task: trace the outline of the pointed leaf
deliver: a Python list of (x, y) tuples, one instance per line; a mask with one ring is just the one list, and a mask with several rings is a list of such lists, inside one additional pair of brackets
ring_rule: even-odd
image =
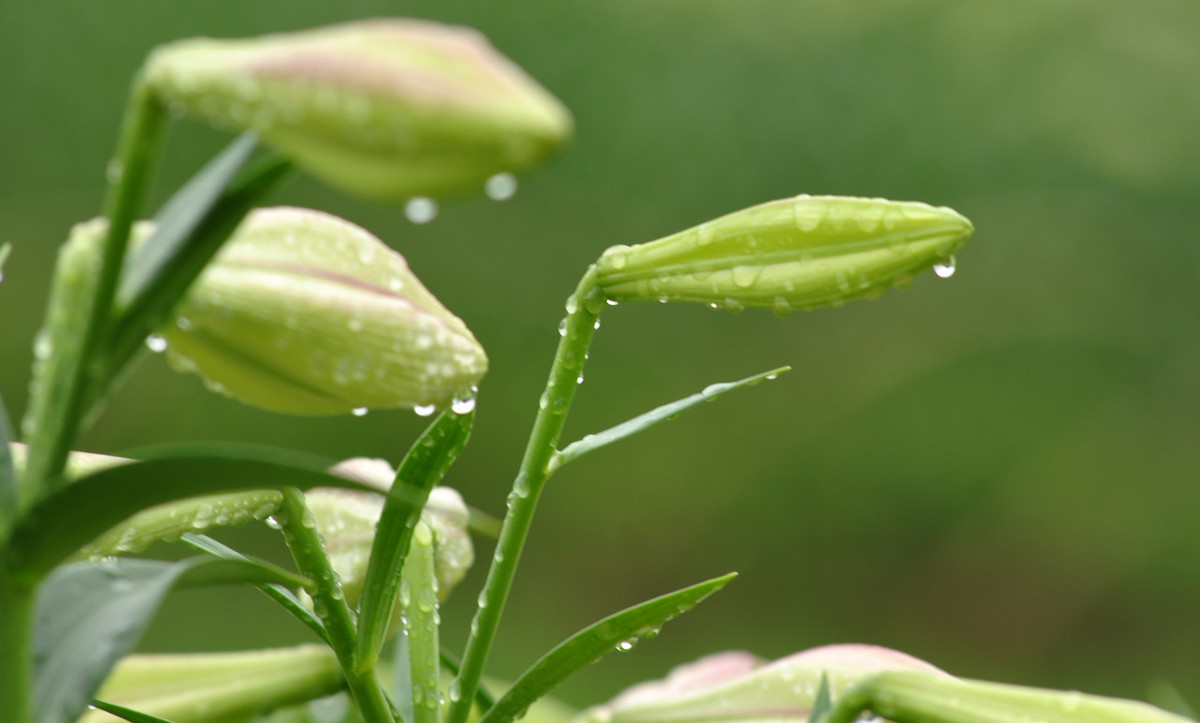
[[(321, 621), (301, 603), (299, 599), (286, 587), (276, 584), (259, 584), (257, 588), (289, 612), (321, 639), (328, 642), (328, 635)], [(187, 533), (182, 536), (181, 541), (198, 550), (223, 559), (244, 560), (248, 559), (233, 549), (207, 536), (193, 533)]]
[(130, 722), (131, 723), (173, 723), (167, 719), (141, 712), (116, 704), (97, 699), (93, 699), (91, 705), (95, 708)]
[(698, 393), (659, 407), (599, 433), (587, 435), (581, 439), (571, 444), (556, 454), (551, 463), (551, 471), (555, 470), (585, 454), (631, 436), (659, 423), (672, 419), (683, 412), (703, 402), (709, 402), (729, 391), (758, 384), (765, 379), (771, 380), (791, 369), (787, 366), (768, 371), (734, 382), (713, 384)]
[(403, 496), (390, 496), (385, 503), (377, 528), (361, 595), (356, 664), (360, 670), (369, 670), (377, 660), (386, 636), (399, 588), (402, 568), (412, 540), (414, 530), (429, 492), (442, 478), (467, 443), (473, 425), (474, 413), (459, 415), (447, 410), (441, 414), (412, 446), (399, 468), (391, 489), (407, 491)]
[(828, 677), (822, 673), (819, 686), (807, 723), (817, 723), (827, 716), (832, 707), (830, 689)]
[(269, 156), (237, 176), (256, 144), (253, 134), (244, 134), (204, 168), (164, 206), (156, 218), (154, 232), (127, 261), (115, 303), (117, 314), (103, 371), (103, 384), (111, 383), (140, 349), (145, 338), (164, 323), (195, 280), (248, 213), (285, 177), (292, 166), (277, 156)]
[(296, 576), (263, 564), (198, 557), (175, 562), (125, 559), (93, 563), (75, 563), (61, 567), (50, 576), (40, 590), (34, 629), (34, 700), (39, 723), (70, 723), (78, 718), (116, 662), (134, 647), (169, 590), (176, 585), (203, 585), (248, 582), (296, 582)]
[(638, 638), (655, 636), (662, 625), (693, 607), (737, 576), (735, 572), (661, 596), (621, 611), (578, 632), (545, 655), (524, 673), (481, 719), (478, 723), (509, 723), (518, 718), (533, 703), (575, 672), (615, 649), (628, 649)]
[[(205, 444), (195, 445), (165, 446), (144, 452), (150, 459), (97, 471), (66, 486), (34, 507), (16, 526), (10, 542), (7, 564), (14, 577), (35, 581), (100, 534), (143, 509), (190, 497), (252, 489), (312, 488), (318, 486), (337, 487), (379, 493), (374, 487), (327, 473), (328, 460), (289, 451), (243, 445)], [(411, 502), (411, 492), (399, 486), (387, 494)]]

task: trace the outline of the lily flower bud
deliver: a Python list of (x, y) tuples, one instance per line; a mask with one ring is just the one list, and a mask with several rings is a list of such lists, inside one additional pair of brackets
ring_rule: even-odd
[(193, 115), (224, 128), (255, 131), (264, 141), (314, 175), (349, 192), (380, 201), (402, 201), (416, 194), (435, 195), (482, 188), (486, 179), (498, 173), (520, 171), (540, 163), (570, 135), (573, 121), (561, 103), (473, 30), (417, 20), (373, 19), (307, 31), (240, 40), (190, 39), (157, 48), (147, 62), (143, 75), (150, 88), (175, 114)]
[[(376, 529), (384, 504), (383, 496), (340, 489), (319, 488), (306, 492), (306, 501), (314, 516), (335, 570), (339, 574), (348, 604), (355, 605), (362, 590)], [(438, 582), (438, 597), (442, 601), (466, 574), (474, 559), (467, 527), (469, 512), (460, 494), (451, 488), (435, 487), (431, 492), (418, 524), (428, 527), (433, 537), (435, 574)], [(336, 465), (330, 472), (374, 486), (385, 492), (392, 486), (395, 473), (389, 463), (380, 459), (355, 458)], [(406, 602), (402, 593), (397, 603), (401, 608)]]
[(705, 720), (729, 723), (763, 721), (765, 715), (771, 720), (804, 720), (810, 712), (824, 676), (834, 697), (859, 680), (875, 673), (892, 670), (916, 670), (943, 676), (947, 675), (935, 667), (901, 652), (870, 645), (831, 645), (808, 650), (767, 664), (745, 652), (728, 652), (712, 655), (673, 670), (664, 680), (640, 684), (625, 691), (608, 704), (590, 709), (575, 719), (574, 723), (659, 723), (670, 720)]
[(793, 310), (838, 305), (855, 298), (876, 298), (891, 286), (906, 287), (917, 273), (940, 264), (939, 275), (948, 275), (956, 251), (972, 236), (973, 227), (969, 220), (949, 208), (918, 203), (847, 197), (801, 195), (745, 209), (650, 243), (609, 248), (597, 261), (599, 288), (613, 301), (642, 300), (699, 302), (736, 311), (746, 307), (770, 308), (783, 316)]
[(272, 208), (251, 213), (188, 292), (173, 323), (160, 332), (170, 361), (176, 369), (198, 373), (212, 389), (259, 407), (294, 414), (335, 414), (375, 407), (442, 407), (473, 396), (474, 388), (487, 369), (487, 356), (464, 323), (442, 306), (411, 272), (404, 258), (362, 228), (326, 213), (296, 208)]

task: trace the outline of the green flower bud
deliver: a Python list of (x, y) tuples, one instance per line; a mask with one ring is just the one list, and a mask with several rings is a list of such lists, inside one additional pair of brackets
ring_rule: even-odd
[(278, 208), (253, 211), (198, 279), (160, 339), (151, 339), (151, 348), (165, 349), (174, 368), (199, 374), (211, 388), (248, 403), (276, 411), (300, 414), (362, 413), (367, 407), (415, 407), (420, 413), (470, 398), (487, 368), (486, 354), (463, 322), (444, 308), (410, 271), (404, 258), (362, 228), (325, 213), (295, 208)]
[(737, 311), (745, 307), (773, 308), (781, 316), (798, 309), (841, 304), (854, 298), (875, 298), (891, 287), (908, 285), (916, 273), (936, 266), (940, 276), (952, 274), (955, 253), (970, 237), (974, 229), (969, 220), (949, 208), (880, 199), (803, 195), (742, 210), (653, 242), (631, 247), (618, 245), (606, 251), (597, 262), (599, 288), (613, 301), (642, 300), (701, 302)]
[(933, 666), (903, 653), (871, 645), (831, 645), (808, 650), (767, 664), (745, 652), (728, 652), (716, 654), (675, 669), (663, 680), (639, 684), (625, 691), (608, 704), (585, 711), (573, 723), (658, 723), (671, 720), (719, 720), (728, 723), (762, 721), (769, 710), (771, 720), (804, 720), (812, 709), (823, 676), (828, 682), (830, 692), (835, 698), (860, 679), (879, 672), (894, 670), (916, 670), (939, 676), (949, 676)]
[[(306, 493), (306, 501), (316, 521), (335, 570), (340, 577), (347, 602), (354, 605), (362, 591), (376, 528), (383, 506), (383, 496), (338, 489), (317, 488)], [(473, 550), (467, 528), (468, 510), (460, 494), (451, 488), (435, 487), (431, 492), (418, 524), (426, 527), (432, 536), (439, 599), (444, 601), (450, 592), (466, 574), (473, 561)], [(383, 492), (392, 486), (395, 473), (389, 463), (380, 459), (355, 458), (341, 463), (330, 469), (333, 473), (377, 487)], [(406, 603), (403, 593), (397, 603), (403, 607)]]
[(416, 194), (435, 195), (480, 188), (494, 174), (524, 170), (541, 162), (571, 134), (572, 121), (562, 104), (473, 30), (416, 20), (375, 19), (307, 31), (241, 40), (191, 39), (158, 48), (147, 61), (144, 78), (152, 90), (176, 114), (191, 114), (226, 128), (256, 131), (262, 139), (311, 173), (344, 190), (376, 200), (401, 201)]

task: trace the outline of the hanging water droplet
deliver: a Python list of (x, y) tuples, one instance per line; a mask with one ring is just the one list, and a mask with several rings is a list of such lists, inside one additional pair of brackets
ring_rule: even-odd
[(615, 649), (620, 652), (626, 652), (633, 649), (636, 643), (633, 639), (621, 641), (617, 644)]
[(281, 530), (283, 526), (282, 522), (274, 516), (268, 516), (265, 521), (265, 524), (269, 527), (275, 530)]
[(421, 417), (427, 417), (433, 414), (436, 410), (436, 405), (431, 404), (429, 405), (416, 405), (412, 408), (415, 414)]
[(352, 410), (352, 414), (357, 417), (362, 417), (367, 415), (369, 410), (367, 407), (359, 407)]
[(611, 299), (607, 299), (605, 303), (609, 306), (613, 306), (613, 307), (617, 306), (619, 302), (615, 300)]
[(168, 345), (166, 339), (161, 336), (154, 334), (152, 334), (146, 337), (145, 344), (149, 350), (154, 353), (162, 353), (167, 349)]
[(578, 384), (582, 384), (584, 381), (584, 376), (582, 372), (581, 371), (577, 377), (576, 382)]
[(567, 325), (568, 321), (567, 318), (563, 318), (560, 322), (558, 326), (558, 332), (560, 337), (565, 337), (567, 333)]
[(944, 261), (938, 263), (933, 266), (934, 273), (940, 278), (944, 279), (953, 276), (956, 270), (956, 258), (952, 255)]
[(467, 414), (474, 410), (476, 405), (476, 401), (474, 397), (469, 397), (464, 399), (455, 399), (452, 401), (451, 408), (454, 413), (460, 415)]
[(436, 218), (438, 211), (437, 202), (430, 198), (421, 196), (411, 198), (406, 204), (404, 209), (406, 217), (409, 221), (415, 224), (425, 224), (430, 222)]
[(499, 173), (489, 177), (485, 183), (485, 194), (491, 199), (495, 201), (504, 201), (510, 199), (515, 195), (518, 185), (517, 180), (511, 173)]
[(601, 323), (599, 319), (594, 320), (593, 329), (597, 331), (600, 327)]

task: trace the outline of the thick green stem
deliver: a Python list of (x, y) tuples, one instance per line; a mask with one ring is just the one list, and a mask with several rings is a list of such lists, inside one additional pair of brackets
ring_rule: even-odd
[(279, 518), (285, 540), (301, 573), (313, 581), (308, 591), (313, 600), (315, 612), (325, 626), (330, 644), (336, 655), (349, 689), (366, 723), (394, 723), (395, 719), (381, 686), (373, 671), (359, 673), (354, 665), (357, 636), (354, 615), (346, 603), (340, 583), (316, 526), (316, 521), (306, 503), (303, 493), (294, 487), (283, 490), (283, 501)]
[(447, 723), (466, 723), (518, 564), (538, 500), (550, 473), (550, 466), (576, 390), (605, 299), (596, 285), (596, 269), (591, 267), (567, 302), (567, 319), (529, 441), (510, 496), (496, 551), (472, 625), (460, 670), (450, 689), (451, 704), (446, 717)]
[(14, 723), (33, 723), (31, 698), (32, 684), (32, 657), (31, 642), (35, 596), (33, 587), (10, 581), (0, 574), (0, 700), (3, 708), (4, 720)]
[(407, 583), (411, 589), (407, 608), (404, 613), (404, 634), (408, 636), (413, 702), (413, 723), (442, 723), (443, 704), (440, 681), (440, 663), (438, 629), (438, 602), (432, 531), (422, 523), (418, 523), (406, 565)]
[(50, 395), (51, 402), (39, 406), (40, 414), (31, 419), (29, 460), (21, 498), (24, 509), (51, 491), (61, 476), (69, 451), (80, 428), (89, 387), (97, 383), (93, 362), (101, 356), (96, 353), (110, 326), (114, 298), (128, 243), (131, 228), (139, 213), (151, 183), (167, 120), (165, 109), (144, 84), (140, 75), (134, 81), (116, 157), (108, 168), (109, 187), (104, 209), (109, 226), (91, 298), (86, 301), (81, 310), (88, 315), (81, 342), (73, 351), (73, 358), (63, 360), (60, 374), (42, 382), (53, 386), (41, 393)]

